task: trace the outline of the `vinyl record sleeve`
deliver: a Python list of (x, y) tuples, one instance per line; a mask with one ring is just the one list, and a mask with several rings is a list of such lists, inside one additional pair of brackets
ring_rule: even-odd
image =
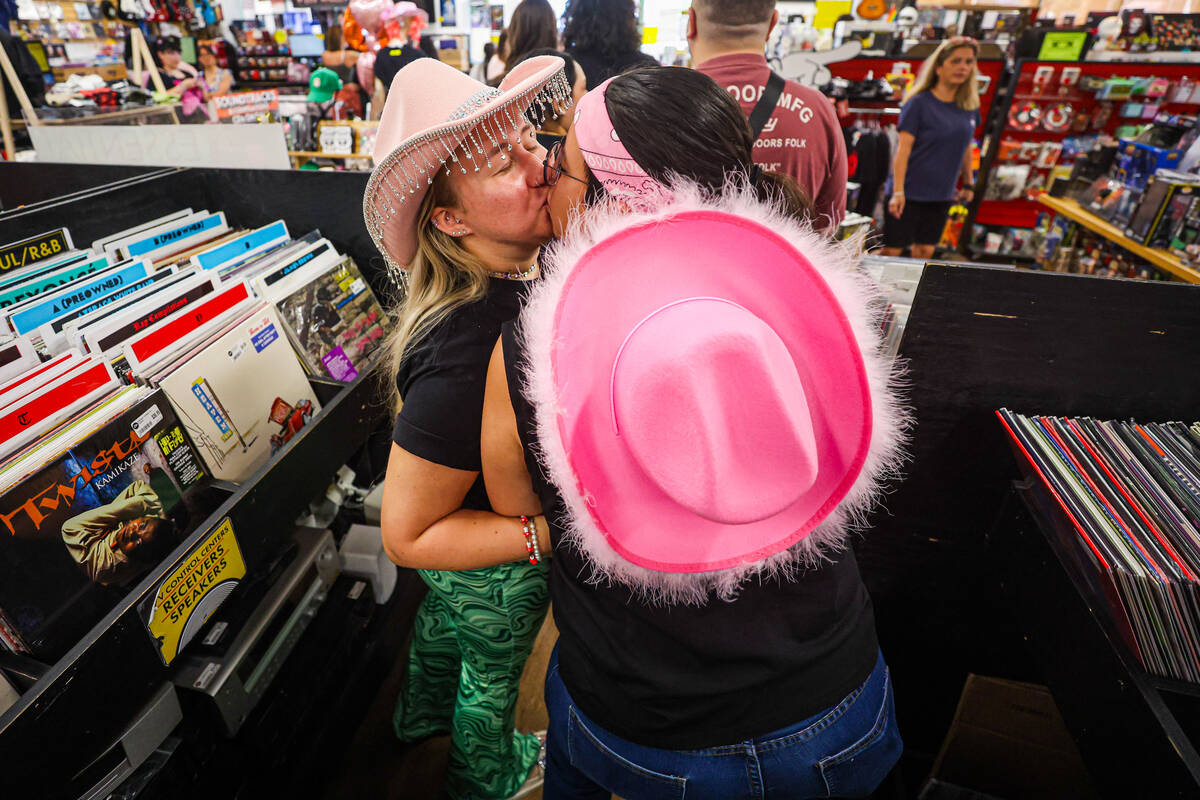
[(172, 267), (151, 273), (146, 276), (82, 305), (41, 325), (33, 334), (44, 343), (48, 352), (55, 354), (65, 347), (67, 341), (62, 332), (68, 323), (87, 318), (103, 309), (118, 306), (122, 300), (136, 296), (144, 290), (159, 286), (164, 287), (170, 285), (171, 281), (178, 273)]
[(0, 344), (0, 385), (18, 377), (38, 364), (39, 360), (37, 353), (29, 339), (25, 337), (17, 337)]
[(0, 457), (5, 457), (42, 435), (75, 413), (118, 388), (119, 382), (110, 365), (103, 361), (87, 360), (69, 372), (0, 411)]
[(122, 343), (166, 317), (215, 293), (218, 285), (214, 279), (201, 275), (195, 275), (187, 280), (99, 321), (79, 328), (76, 333), (81, 339), (87, 352), (96, 354), (109, 352), (120, 347)]
[(115, 250), (121, 241), (133, 238), (137, 234), (145, 232), (173, 221), (193, 216), (195, 212), (189, 207), (117, 232), (93, 241), (92, 249), (98, 252)]
[(192, 247), (196, 244), (228, 231), (229, 227), (223, 212), (218, 212), (214, 214), (202, 213), (157, 227), (124, 241), (116, 247), (116, 252), (125, 258), (142, 256), (152, 261), (156, 261)]
[(70, 284), (53, 293), (41, 296), (38, 301), (28, 306), (15, 306), (0, 313), (7, 318), (12, 329), (18, 334), (26, 334), (36, 331), (38, 327), (66, 315), (75, 309), (114, 291), (124, 288), (145, 278), (152, 273), (147, 261), (139, 259), (122, 266), (116, 266)]
[[(263, 305), (234, 328), (161, 379), (161, 383), (213, 477), (239, 482), (245, 480), (291, 437), (292, 431), (321, 409), (319, 403), (292, 350), (275, 309)], [(298, 410), (299, 418), (281, 425), (270, 417), (278, 398)]]
[(293, 254), (284, 262), (262, 271), (253, 277), (252, 286), (259, 297), (272, 300), (278, 297), (282, 284), (294, 275), (305, 273), (313, 275), (318, 274), (324, 267), (334, 265), (340, 256), (330, 242), (323, 238), (313, 244)]
[(40, 363), (0, 385), (0, 410), (75, 367), (84, 360), (79, 350), (70, 350), (44, 363)]
[(188, 345), (189, 338), (203, 333), (236, 308), (253, 300), (248, 286), (244, 282), (221, 287), (213, 294), (152, 324), (123, 343), (122, 352), (133, 371), (144, 371), (152, 368), (154, 362), (167, 357)]
[(40, 294), (54, 290), (93, 273), (109, 268), (110, 262), (107, 256), (94, 256), (76, 261), (72, 259), (70, 264), (37, 274), (27, 280), (9, 284), (0, 290), (0, 309), (6, 309), (35, 297)]
[(34, 265), (16, 270), (9, 273), (0, 273), (0, 290), (12, 285), (25, 282), (33, 278), (64, 267), (76, 264), (86, 259), (95, 258), (97, 254), (90, 251), (81, 251), (77, 250), (66, 253), (59, 257), (39, 262)]
[(388, 318), (352, 258), (344, 257), (339, 263), (278, 300), (277, 308), (298, 353), (306, 363), (311, 373), (349, 382), (356, 378), (372, 355), (386, 339)]
[[(128, 587), (171, 551), (197, 524), (183, 499), (204, 477), (203, 469), (163, 393), (155, 392), (83, 440), (72, 444), (43, 468), (0, 496), (0, 608), (36, 657), (49, 663), (57, 659), (125, 595), (120, 587)], [(148, 525), (151, 530), (142, 530), (140, 543), (130, 541), (130, 529)]]
[(197, 268), (205, 270), (217, 269), (269, 249), (288, 240), (289, 236), (285, 223), (281, 221), (277, 221), (242, 234), (218, 246), (193, 255), (190, 260)]

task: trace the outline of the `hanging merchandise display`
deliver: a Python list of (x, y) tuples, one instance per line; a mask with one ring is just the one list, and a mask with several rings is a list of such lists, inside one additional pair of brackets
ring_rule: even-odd
[(1042, 106), (1035, 101), (1024, 101), (1010, 109), (1008, 117), (1010, 127), (1020, 131), (1031, 131), (1037, 128), (1042, 116)]
[(1042, 122), (1043, 127), (1048, 131), (1057, 132), (1064, 132), (1070, 127), (1074, 113), (1074, 107), (1069, 103), (1064, 102), (1052, 105), (1046, 108)]

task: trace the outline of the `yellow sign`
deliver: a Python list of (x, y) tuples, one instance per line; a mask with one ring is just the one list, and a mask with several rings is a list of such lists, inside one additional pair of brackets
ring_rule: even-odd
[(851, 13), (852, 0), (817, 0), (813, 24), (814, 29), (832, 29), (839, 16)]
[(643, 44), (653, 44), (657, 43), (658, 27), (643, 27)]
[(209, 536), (188, 555), (180, 565), (160, 582), (153, 597), (153, 603), (143, 610), (143, 618), (150, 635), (156, 640), (164, 664), (169, 665), (199, 630), (245, 575), (247, 570), (230, 521), (227, 517)]

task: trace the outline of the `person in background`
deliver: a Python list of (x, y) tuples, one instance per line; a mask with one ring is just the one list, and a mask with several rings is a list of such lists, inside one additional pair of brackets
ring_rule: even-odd
[(531, 51), (547, 49), (557, 50), (559, 42), (556, 16), (548, 0), (523, 0), (513, 12), (508, 28), (506, 66), (506, 73), (517, 63), (525, 59)]
[(894, 367), (880, 351), (878, 291), (856, 278), (853, 253), (807, 226), (808, 202), (789, 177), (764, 170), (751, 159), (754, 137), (741, 107), (715, 81), (691, 69), (655, 67), (629, 71), (594, 89), (580, 103), (565, 146), (546, 156), (551, 221), (560, 238), (545, 260), (545, 274), (514, 325), (505, 325), (488, 369), (481, 447), (485, 484), (495, 513), (548, 521), (553, 549), (549, 586), (559, 637), (544, 682), (549, 722), (544, 800), (624, 800), (865, 797), (881, 783), (902, 752), (888, 669), (877, 642), (872, 605), (851, 547), (856, 525), (902, 460), (905, 416), (895, 393)]
[(508, 32), (506, 28), (500, 32), (496, 46), (496, 50), (491, 59), (487, 61), (487, 65), (485, 69), (485, 82), (490, 84), (494, 80), (503, 75), (506, 70), (505, 62), (508, 57), (507, 41), (508, 37)]
[(201, 67), (197, 82), (206, 103), (215, 95), (221, 95), (230, 92), (233, 82), (233, 76), (229, 70), (219, 67), (215, 51), (211, 45), (202, 44), (197, 47), (198, 61)]
[(416, 15), (418, 8), (412, 4), (398, 3), (381, 12), (380, 18), (389, 42), (388, 46), (380, 48), (375, 57), (374, 70), (375, 81), (373, 102), (381, 109), (389, 87), (396, 74), (406, 65), (418, 59), (429, 57), (428, 54), (413, 44), (407, 33), (410, 18)]
[(611, 77), (637, 66), (656, 65), (655, 59), (639, 51), (642, 41), (638, 27), (637, 4), (632, 0), (568, 0), (562, 19), (564, 50), (573, 56), (584, 71), (591, 86), (598, 86)]
[(955, 200), (968, 203), (973, 199), (974, 183), (970, 145), (980, 121), (980, 104), (976, 70), (978, 46), (974, 39), (959, 37), (946, 40), (925, 60), (902, 106), (898, 124), (899, 140), (888, 187), (890, 194), (884, 219), (884, 255), (897, 256), (910, 245), (912, 258), (931, 259), (942, 234), (950, 207)]
[[(548, 150), (563, 140), (568, 134), (574, 115), (569, 109), (561, 114), (556, 113), (552, 104), (541, 104), (537, 113), (539, 119), (543, 120), (538, 128), (537, 137), (540, 144)], [(551, 56), (562, 59), (565, 64), (565, 73), (568, 84), (572, 87), (572, 100), (574, 105), (587, 93), (587, 79), (583, 71), (571, 56), (551, 48), (545, 48), (528, 52), (522, 57), (521, 61), (540, 56)], [(520, 61), (513, 61), (512, 67), (516, 67)]]
[(356, 50), (344, 48), (341, 24), (328, 27), (324, 34), (325, 49), (321, 57), (322, 65), (336, 72), (344, 84), (356, 83), (356, 79), (354, 67), (360, 53)]
[[(180, 99), (179, 114), (180, 121), (184, 123), (203, 123), (209, 120), (197, 70), (191, 65), (181, 60), (180, 43), (178, 37), (161, 37), (156, 43), (155, 50), (160, 62), (159, 74), (167, 94)], [(149, 73), (145, 73), (142, 78), (143, 85), (153, 87)]]
[(486, 82), (486, 73), (487, 67), (496, 52), (496, 44), (490, 41), (484, 44), (482, 60), (474, 65), (469, 73), (472, 78), (481, 82)]
[(380, 530), (385, 550), (394, 563), (416, 569), (429, 588), (416, 617), (406, 677), (393, 718), (396, 735), (403, 743), (451, 733), (445, 795), (456, 800), (505, 800), (542, 783), (536, 769), (541, 740), (513, 729), (520, 677), (547, 610), (546, 564), (528, 560), (521, 522), (492, 514), (481, 475), (479, 430), (488, 360), (503, 323), (514, 319), (537, 274), (539, 249), (552, 237), (543, 164), (545, 153), (524, 115), (532, 104), (570, 102), (561, 59), (540, 57), (511, 70), (499, 90), (488, 88), (447, 64), (429, 59), (415, 61), (399, 73), (388, 96), (373, 152), (376, 165), (362, 201), (367, 229), (394, 276), (406, 287), (389, 344), (397, 414), (384, 485)]
[[(813, 200), (815, 224), (832, 234), (846, 213), (847, 154), (844, 138), (833, 107), (820, 92), (792, 81), (784, 81), (777, 101), (754, 145), (754, 160), (765, 169), (790, 175)], [(694, 0), (688, 13), (687, 38), (695, 69), (709, 76), (733, 95), (748, 116), (752, 114), (772, 74), (764, 55), (767, 38), (779, 20), (774, 0)]]

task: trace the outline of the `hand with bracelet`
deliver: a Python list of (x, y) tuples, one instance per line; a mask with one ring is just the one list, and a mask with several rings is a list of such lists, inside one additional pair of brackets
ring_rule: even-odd
[(966, 203), (970, 203), (973, 199), (975, 186), (972, 182), (965, 181), (956, 193), (956, 198), (959, 202)]

